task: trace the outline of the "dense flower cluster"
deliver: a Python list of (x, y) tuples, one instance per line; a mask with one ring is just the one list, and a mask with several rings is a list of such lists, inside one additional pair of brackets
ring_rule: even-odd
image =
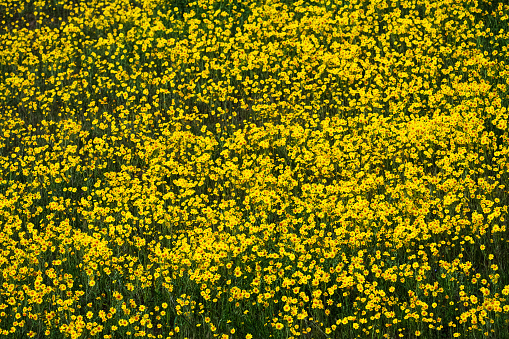
[(508, 5), (480, 0), (354, 0), (348, 1), (224, 0), (172, 1), (166, 0), (22, 1), (0, 0), (0, 337), (11, 338), (326, 338), (503, 337), (509, 323), (509, 237), (507, 227), (509, 160), (508, 127)]

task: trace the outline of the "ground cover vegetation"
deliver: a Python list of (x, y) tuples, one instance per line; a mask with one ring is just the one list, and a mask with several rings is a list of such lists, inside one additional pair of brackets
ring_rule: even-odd
[(507, 56), (509, 6), (502, 1), (460, 0), (254, 1), (200, 0), (196, 2), (162, 0), (22, 1), (0, 0), (0, 334), (7, 338), (419, 338), (506, 338), (509, 331), (509, 274), (507, 219), (509, 162), (507, 95), (509, 65)]

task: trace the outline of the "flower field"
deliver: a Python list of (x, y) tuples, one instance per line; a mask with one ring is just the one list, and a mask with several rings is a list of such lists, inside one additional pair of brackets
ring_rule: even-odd
[(468, 0), (202, 0), (191, 2), (180, 0), (0, 0), (0, 338), (341, 338), (509, 338), (509, 234), (507, 228), (509, 193), (508, 87), (509, 83), (509, 7), (504, 1)]

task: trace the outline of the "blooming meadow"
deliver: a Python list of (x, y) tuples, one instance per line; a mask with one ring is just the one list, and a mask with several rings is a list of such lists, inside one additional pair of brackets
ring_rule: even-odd
[(507, 52), (509, 8), (503, 1), (439, 0), (299, 0), (201, 0), (193, 2), (178, 0), (46, 0), (24, 1), (0, 0), (0, 338), (457, 338), (509, 338), (509, 237), (507, 226), (509, 172), (508, 105), (509, 65)]

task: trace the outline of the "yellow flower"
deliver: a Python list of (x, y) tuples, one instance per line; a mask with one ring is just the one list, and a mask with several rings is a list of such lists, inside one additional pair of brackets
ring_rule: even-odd
[(478, 301), (477, 297), (475, 295), (471, 295), (470, 298), (472, 304), (476, 304)]
[(116, 292), (115, 290), (113, 294), (116, 300), (122, 300), (123, 298), (122, 294), (117, 291)]

